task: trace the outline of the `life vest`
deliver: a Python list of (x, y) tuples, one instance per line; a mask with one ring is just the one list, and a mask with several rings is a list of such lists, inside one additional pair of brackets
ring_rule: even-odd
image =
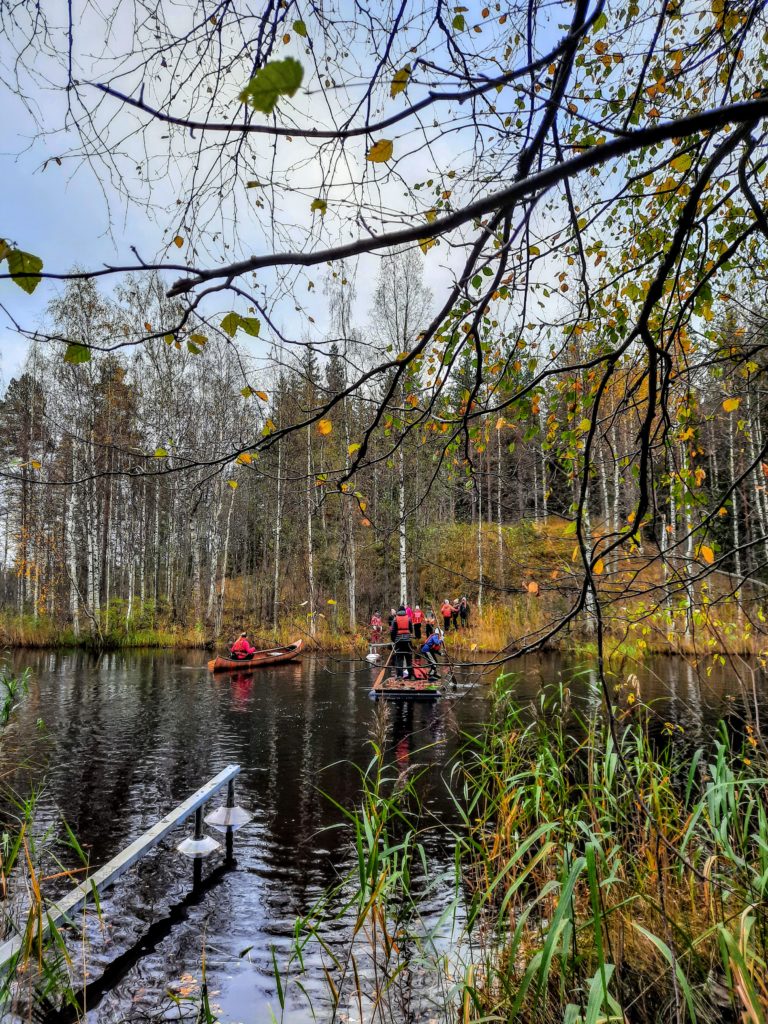
[(413, 613), (413, 620), (414, 624), (421, 624), (424, 620), (424, 613), (420, 609), (416, 609)]
[(451, 617), (453, 611), (452, 606), (448, 601), (442, 604), (441, 612), (444, 618), (448, 618)]
[(395, 620), (394, 624), (397, 638), (410, 637), (410, 621), (406, 613), (395, 615)]

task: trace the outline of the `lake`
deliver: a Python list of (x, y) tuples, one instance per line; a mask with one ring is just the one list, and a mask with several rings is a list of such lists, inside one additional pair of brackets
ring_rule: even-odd
[[(355, 863), (347, 834), (337, 827), (342, 815), (334, 803), (352, 807), (361, 791), (357, 766), (371, 761), (371, 736), (379, 736), (395, 769), (432, 765), (420, 783), (423, 805), (443, 820), (453, 813), (446, 780), (451, 759), (469, 735), (480, 730), (488, 709), (489, 684), (495, 675), (469, 667), (457, 670), (458, 687), (436, 704), (402, 702), (382, 717), (368, 693), (376, 671), (360, 660), (316, 656), (248, 674), (208, 675), (205, 652), (117, 652), (97, 659), (81, 652), (15, 652), (14, 667), (31, 667), (31, 687), (3, 736), (3, 764), (27, 763), (7, 781), (21, 792), (40, 786), (35, 829), (63, 836), (65, 818), (95, 866), (99, 867), (229, 763), (241, 764), (236, 799), (255, 816), (235, 837), (236, 868), (216, 872), (223, 858), (215, 853), (203, 866), (204, 886), (191, 896), (192, 866), (174, 847), (192, 828), (184, 825), (102, 896), (102, 921), (89, 920), (87, 1020), (94, 1022), (146, 1020), (171, 1007), (166, 990), (195, 993), (204, 949), (211, 997), (224, 1021), (265, 1021), (280, 1013), (272, 963), (288, 960), (296, 918)], [(733, 667), (698, 674), (677, 658), (653, 660), (639, 672), (641, 697), (655, 709), (653, 729), (662, 737), (667, 720), (685, 727), (674, 742), (695, 746), (722, 716), (738, 727), (740, 698)], [(537, 702), (543, 684), (571, 680), (574, 699), (585, 710), (599, 706), (593, 674), (555, 654), (513, 663), (519, 700)], [(444, 888), (434, 884), (425, 898), (423, 922), (437, 921), (453, 895), (451, 848), (434, 833), (427, 845), (433, 882), (445, 870)], [(318, 951), (309, 946), (303, 982), (319, 1005), (325, 1005), (327, 990)], [(289, 990), (285, 1020), (304, 1023), (313, 1019), (307, 1000), (295, 986)], [(425, 991), (404, 1016), (428, 1021), (437, 1015)], [(763, 673), (744, 679), (764, 693)], [(73, 883), (58, 880), (49, 891), (62, 892)], [(449, 945), (450, 926), (442, 922), (438, 931)], [(334, 940), (344, 946), (344, 922)], [(408, 984), (419, 990), (416, 972)]]

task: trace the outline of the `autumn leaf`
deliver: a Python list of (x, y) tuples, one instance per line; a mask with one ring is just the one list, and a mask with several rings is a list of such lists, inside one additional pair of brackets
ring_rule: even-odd
[(709, 565), (713, 564), (715, 557), (713, 549), (710, 546), (702, 545), (699, 550), (701, 556), (705, 562)]
[(423, 253), (426, 254), (428, 250), (437, 244), (437, 239), (433, 238), (427, 238), (425, 239), (420, 239), (418, 243)]
[(236, 462), (240, 464), (248, 465), (252, 462), (253, 458), (251, 454), (247, 452), (244, 452), (237, 456)]
[(535, 581), (528, 582), (526, 587), (528, 594), (534, 596), (538, 596), (540, 591), (539, 584)]
[(174, 243), (177, 248), (181, 248), (184, 244), (184, 239), (181, 235), (176, 235), (173, 240)]
[(328, 599), (327, 602), (328, 605), (332, 605), (332, 606), (337, 604), (336, 600), (332, 599)]
[(593, 567), (592, 571), (593, 575), (602, 575), (604, 571), (605, 567), (602, 557), (596, 561)]
[(233, 491), (237, 489), (239, 485), (238, 486), (238, 481), (234, 480), (235, 479), (231, 479), (227, 481), (228, 485)]
[(425, 218), (428, 223), (433, 223), (437, 218), (437, 209), (433, 208), (425, 212)]
[(378, 163), (386, 162), (393, 156), (393, 143), (391, 140), (381, 139), (374, 144), (368, 151), (366, 159), (371, 162)]
[(321, 198), (317, 198), (312, 201), (311, 206), (311, 211), (316, 211), (320, 212), (321, 216), (324, 216), (327, 210), (327, 201)]
[(333, 425), (331, 421), (327, 419), (322, 419), (318, 422), (317, 429), (321, 435), (326, 436), (330, 434), (333, 429)]
[(163, 458), (167, 457), (169, 453), (166, 448), (159, 447), (155, 449), (154, 456), (157, 458)]
[(406, 65), (396, 73), (393, 78), (390, 89), (390, 95), (393, 98), (406, 89), (411, 73), (411, 65)]
[(692, 161), (692, 157), (690, 153), (684, 153), (672, 160), (671, 165), (674, 169), (680, 172), (685, 172), (690, 168)]
[(735, 411), (739, 407), (740, 403), (740, 398), (729, 398), (724, 400), (722, 404), (723, 410), (728, 413)]
[(504, 428), (507, 424), (505, 417), (501, 416), (497, 420), (495, 426), (495, 430), (499, 431)]
[(32, 459), (29, 464), (33, 470), (40, 470), (42, 467), (42, 463), (38, 460)]
[(356, 452), (361, 448), (361, 443), (352, 443), (348, 445), (348, 455), (352, 455)]

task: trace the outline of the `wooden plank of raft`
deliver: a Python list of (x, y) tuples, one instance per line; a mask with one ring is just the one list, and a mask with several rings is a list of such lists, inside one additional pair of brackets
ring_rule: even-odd
[[(99, 893), (113, 883), (151, 849), (158, 845), (169, 833), (202, 806), (220, 789), (240, 773), (240, 766), (235, 764), (227, 767), (156, 823), (115, 857), (91, 875), (60, 900), (50, 905), (43, 913), (43, 934), (48, 933), (51, 923), (58, 926), (80, 909), (94, 890)], [(21, 935), (8, 940), (0, 946), (0, 969), (4, 968), (22, 948), (26, 937)]]

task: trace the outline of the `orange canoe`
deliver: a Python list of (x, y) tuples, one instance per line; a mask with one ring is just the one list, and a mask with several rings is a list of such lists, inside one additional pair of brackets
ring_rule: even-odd
[(288, 645), (268, 650), (258, 651), (251, 657), (246, 659), (239, 659), (219, 656), (208, 662), (208, 670), (212, 672), (231, 671), (246, 672), (256, 668), (263, 667), (293, 660), (299, 656), (303, 646), (303, 640), (300, 639)]

